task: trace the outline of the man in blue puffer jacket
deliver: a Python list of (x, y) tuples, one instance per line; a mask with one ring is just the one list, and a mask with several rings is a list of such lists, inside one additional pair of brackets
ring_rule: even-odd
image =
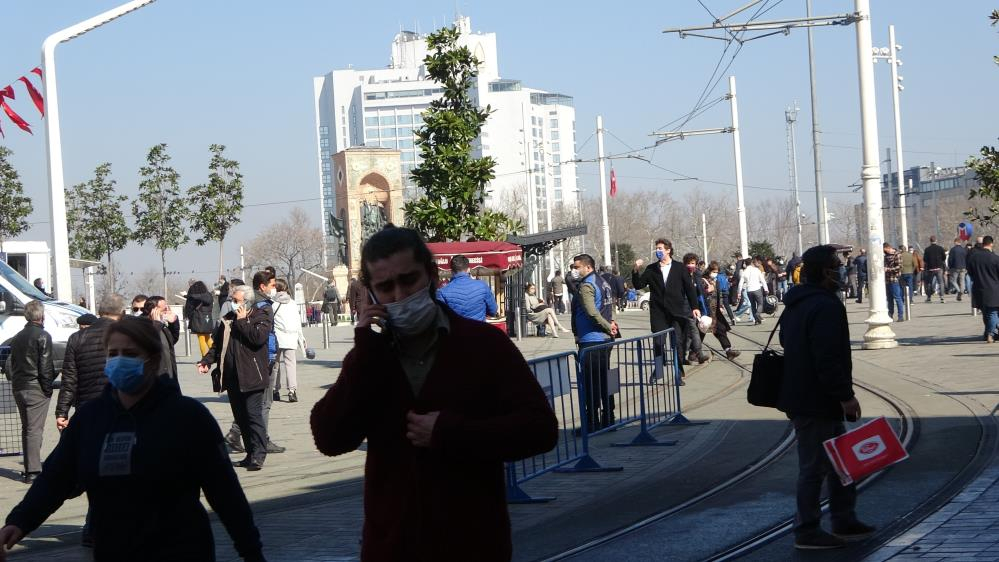
[(466, 318), (479, 321), (485, 321), (486, 315), (495, 316), (497, 312), (497, 304), (491, 291), (486, 283), (471, 278), (468, 273), (469, 261), (466, 256), (458, 254), (451, 258), (450, 264), (453, 275), (450, 283), (436, 292), (436, 299), (446, 305), (457, 314)]

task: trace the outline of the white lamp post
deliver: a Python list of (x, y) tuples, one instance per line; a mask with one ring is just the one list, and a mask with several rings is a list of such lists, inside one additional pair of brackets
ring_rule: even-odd
[(46, 38), (42, 47), (43, 86), (46, 110), (45, 122), (49, 186), (50, 190), (50, 222), (52, 231), (56, 298), (71, 302), (71, 276), (64, 188), (64, 184), (55, 59), (55, 48), (59, 44), (70, 40), (122, 16), (154, 2), (156, 0), (134, 0), (55, 33)]

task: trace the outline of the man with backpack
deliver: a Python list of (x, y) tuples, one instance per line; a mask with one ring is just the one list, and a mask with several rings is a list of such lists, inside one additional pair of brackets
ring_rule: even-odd
[(329, 319), (331, 325), (336, 326), (338, 323), (338, 317), (340, 312), (341, 298), (336, 285), (336, 280), (331, 276), (328, 284), (324, 292), (322, 308), (322, 312), (325, 317)]

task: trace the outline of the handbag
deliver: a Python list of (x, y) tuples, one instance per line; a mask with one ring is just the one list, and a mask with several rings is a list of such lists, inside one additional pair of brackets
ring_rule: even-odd
[(776, 408), (781, 391), (784, 369), (784, 357), (782, 353), (770, 348), (770, 344), (781, 322), (782, 316), (778, 320), (771, 333), (763, 350), (754, 357), (750, 382), (747, 392), (747, 399), (749, 403), (756, 406)]
[(538, 306), (532, 309), (532, 312), (540, 312), (548, 308), (548, 304), (539, 304)]

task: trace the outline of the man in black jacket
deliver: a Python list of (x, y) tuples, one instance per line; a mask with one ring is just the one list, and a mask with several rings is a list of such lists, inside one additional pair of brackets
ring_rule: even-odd
[(954, 245), (948, 253), (947, 260), (948, 275), (949, 281), (948, 285), (953, 286), (956, 291), (957, 301), (961, 301), (965, 288), (965, 279), (967, 268), (967, 264), (968, 250), (964, 247), (963, 242), (960, 238), (954, 238)]
[(13, 395), (21, 419), (22, 449), (24, 468), (22, 478), (25, 483), (31, 482), (42, 469), (40, 454), (44, 430), (44, 420), (48, 410), (55, 372), (52, 354), (53, 347), (51, 335), (43, 329), (44, 319), (44, 305), (38, 300), (27, 303), (24, 310), (25, 326), (10, 342), (10, 373)]
[(972, 301), (974, 305), (981, 309), (985, 328), (985, 340), (989, 343), (993, 343), (999, 335), (997, 331), (999, 327), (999, 257), (993, 251), (994, 240), (992, 236), (985, 236), (982, 240), (981, 247), (973, 249), (968, 258), (967, 262), (968, 274), (972, 280)]
[(926, 297), (926, 302), (929, 303), (933, 294), (934, 288), (934, 281), (940, 298), (940, 303), (944, 302), (945, 287), (944, 276), (944, 270), (946, 263), (946, 253), (942, 247), (937, 244), (935, 236), (930, 236), (930, 244), (925, 250), (923, 254), (924, 270), (924, 281)]
[[(834, 247), (826, 245), (811, 248), (803, 254), (803, 283), (791, 289), (784, 300), (786, 307), (781, 319), (780, 341), (784, 349), (784, 373), (778, 408), (787, 414), (794, 426), (798, 445), (799, 472), (797, 484), (797, 512), (795, 524), (795, 547), (801, 549), (825, 549), (843, 547), (847, 540), (864, 538), (874, 532), (874, 528), (860, 522), (855, 515), (856, 490), (854, 485), (845, 486), (841, 484), (824, 451), (823, 441), (845, 433), (844, 416), (850, 421), (858, 420), (862, 412), (852, 389), (852, 366), (849, 329), (845, 307), (837, 296), (839, 260)], [(820, 499), (823, 480), (828, 484), (833, 535), (822, 531)]]
[(113, 294), (103, 298), (98, 307), (99, 319), (88, 328), (72, 334), (68, 340), (62, 368), (62, 381), (55, 411), (57, 429), (62, 430), (67, 427), (71, 408), (78, 408), (83, 404), (100, 396), (108, 380), (105, 373), (107, 355), (104, 337), (108, 326), (121, 318), (124, 306), (123, 298), (119, 295)]
[(253, 471), (261, 469), (267, 454), (267, 429), (264, 414), (265, 395), (270, 393), (268, 343), (273, 327), (273, 312), (268, 299), (276, 294), (274, 274), (260, 270), (254, 275), (253, 284), (257, 291), (257, 304), (244, 303), (226, 315), (213, 334), (213, 345), (198, 364), (199, 373), (208, 374), (212, 364), (218, 362), (223, 388), (227, 391), (233, 415), (242, 435), (246, 457), (234, 465)]
[[(687, 355), (687, 350), (684, 344), (687, 334), (688, 318), (698, 319), (700, 314), (695, 287), (683, 264), (672, 258), (673, 246), (669, 240), (659, 239), (655, 243), (657, 262), (648, 265), (643, 272), (640, 269), (645, 260), (636, 260), (631, 281), (637, 290), (648, 286), (651, 292), (650, 303), (650, 322), (652, 332), (657, 332), (673, 327), (678, 358), (683, 360)], [(702, 363), (708, 360), (707, 354), (702, 353), (698, 345), (696, 351), (698, 361)], [(656, 356), (662, 354), (662, 345), (655, 345)]]

